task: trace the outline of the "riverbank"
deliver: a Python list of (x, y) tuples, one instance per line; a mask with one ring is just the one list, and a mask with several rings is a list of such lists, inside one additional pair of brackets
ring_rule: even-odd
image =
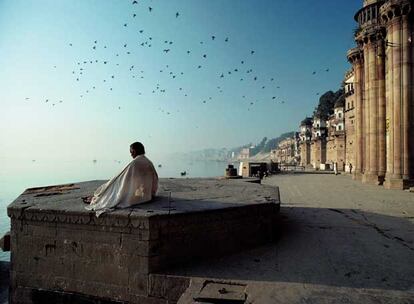
[(280, 213), (281, 217), (280, 236), (277, 242), (230, 256), (171, 271), (167, 274), (194, 278), (217, 279), (245, 284), (249, 291), (248, 303), (385, 303), (414, 303), (414, 273), (411, 268), (414, 263), (414, 194), (405, 191), (387, 190), (376, 186), (364, 185), (347, 175), (305, 174), (283, 174), (264, 179), (263, 184), (279, 186), (282, 205)]
[[(235, 254), (175, 268), (156, 274), (157, 282), (168, 282), (177, 288), (180, 281), (192, 282), (194, 288), (207, 281), (232, 282), (246, 287), (247, 300), (251, 303), (364, 303), (368, 304), (387, 303), (414, 303), (414, 274), (412, 270), (414, 263), (414, 194), (405, 191), (387, 190), (377, 186), (365, 185), (353, 180), (348, 175), (316, 174), (284, 174), (272, 176), (263, 180), (265, 184), (279, 187), (282, 204), (280, 214), (279, 237), (275, 242), (250, 250), (245, 250)], [(189, 288), (178, 303), (188, 303), (198, 291)], [(160, 287), (159, 293), (167, 291)]]

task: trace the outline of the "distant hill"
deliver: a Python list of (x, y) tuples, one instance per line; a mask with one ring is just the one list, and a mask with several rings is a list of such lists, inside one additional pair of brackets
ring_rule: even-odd
[(214, 148), (205, 149), (183, 153), (177, 153), (172, 156), (175, 158), (190, 160), (197, 161), (197, 160), (208, 161), (228, 161), (232, 159), (233, 151), (236, 158), (243, 148), (249, 148), (253, 146), (251, 152), (251, 156), (260, 159), (266, 159), (271, 150), (276, 148), (279, 142), (284, 139), (293, 136), (294, 132), (290, 132), (284, 133), (278, 137), (274, 138), (268, 140), (265, 136), (260, 142), (255, 145), (251, 143), (245, 144), (241, 146), (229, 149), (227, 148), (214, 149)]
[[(251, 151), (251, 155), (253, 156), (259, 153), (269, 153), (271, 150), (276, 148), (280, 141), (281, 141), (286, 138), (291, 137), (293, 136), (295, 132), (291, 130), (291, 132), (284, 133), (279, 136), (280, 137), (273, 138), (268, 140), (265, 136), (258, 144), (254, 145), (254, 147)], [(251, 142), (250, 144), (243, 145), (243, 146), (230, 149), (230, 151), (235, 152), (236, 154), (240, 153), (243, 148), (247, 148), (252, 146)]]

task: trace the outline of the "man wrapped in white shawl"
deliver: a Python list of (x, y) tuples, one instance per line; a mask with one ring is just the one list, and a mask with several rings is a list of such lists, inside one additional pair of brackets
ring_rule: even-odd
[(136, 142), (130, 145), (130, 152), (133, 159), (119, 174), (104, 184), (97, 188), (91, 200), (90, 204), (86, 209), (96, 211), (96, 217), (115, 208), (126, 208), (138, 204), (150, 201), (157, 191), (158, 187), (158, 175), (151, 161), (145, 155), (145, 150), (143, 144)]

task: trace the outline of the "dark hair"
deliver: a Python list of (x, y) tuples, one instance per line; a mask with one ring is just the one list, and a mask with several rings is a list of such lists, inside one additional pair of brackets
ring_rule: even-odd
[(145, 149), (142, 143), (138, 142), (135, 142), (130, 145), (130, 147), (138, 154), (136, 155), (140, 155), (145, 154)]

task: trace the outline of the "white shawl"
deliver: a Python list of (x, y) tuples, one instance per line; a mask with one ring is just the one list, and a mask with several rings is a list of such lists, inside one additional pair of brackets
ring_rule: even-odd
[(85, 208), (87, 209), (96, 211), (96, 217), (115, 208), (126, 208), (138, 204), (150, 201), (157, 191), (158, 185), (158, 176), (152, 162), (143, 155), (139, 155), (134, 159), (116, 176), (104, 184), (97, 188), (91, 201), (91, 204)]

